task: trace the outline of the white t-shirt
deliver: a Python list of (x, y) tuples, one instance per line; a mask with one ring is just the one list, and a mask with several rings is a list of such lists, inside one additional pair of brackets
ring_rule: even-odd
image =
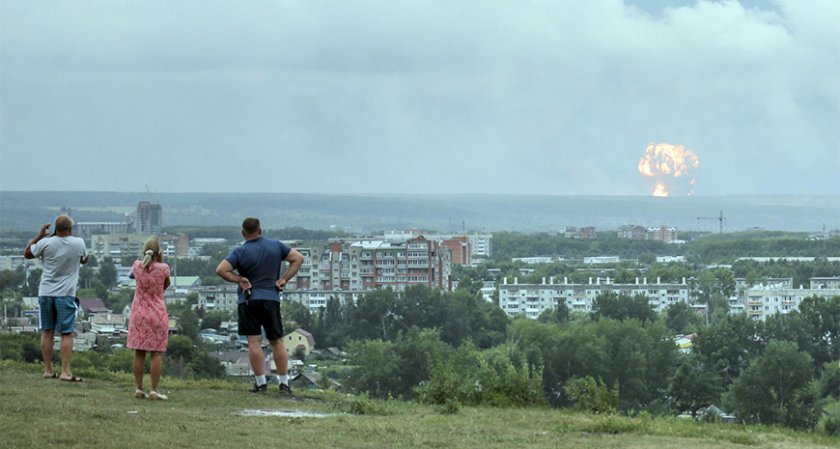
[(43, 270), (39, 287), (39, 296), (75, 296), (78, 280), (81, 259), (87, 256), (86, 246), (83, 239), (72, 236), (61, 237), (53, 236), (42, 239), (30, 247), (32, 254), (42, 260)]

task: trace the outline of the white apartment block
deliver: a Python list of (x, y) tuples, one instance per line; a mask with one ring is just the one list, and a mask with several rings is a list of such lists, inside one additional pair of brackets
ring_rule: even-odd
[[(89, 253), (93, 255), (99, 259), (106, 258), (118, 259), (126, 257), (131, 258), (137, 258), (141, 256), (144, 243), (150, 236), (132, 233), (126, 233), (122, 234), (95, 234), (90, 237), (90, 244)], [(186, 256), (188, 252), (188, 238), (183, 235), (178, 236), (170, 235), (163, 235), (159, 237), (162, 251), (165, 257)]]
[(365, 293), (361, 291), (338, 291), (316, 290), (286, 290), (283, 294), (283, 299), (298, 302), (307, 307), (311, 314), (317, 314), (321, 309), (325, 309), (330, 298), (335, 298), (343, 305), (351, 303), (356, 303), (360, 297)]
[(142, 253), (143, 245), (148, 237), (143, 235), (126, 233), (124, 234), (93, 234), (91, 238), (89, 253), (95, 256), (97, 259), (108, 258), (118, 259), (122, 257), (132, 257), (137, 258)]
[(236, 284), (229, 283), (218, 286), (213, 286), (199, 287), (194, 290), (198, 293), (198, 306), (206, 311), (226, 311), (236, 313), (238, 297)]
[(601, 294), (607, 292), (630, 296), (642, 295), (648, 298), (648, 303), (654, 311), (661, 312), (671, 305), (678, 302), (689, 303), (690, 287), (684, 279), (679, 283), (661, 283), (659, 278), (655, 283), (648, 283), (646, 277), (641, 281), (637, 278), (635, 284), (615, 284), (611, 278), (590, 278), (588, 284), (579, 284), (569, 283), (566, 277), (562, 283), (555, 283), (553, 277), (547, 281), (543, 279), (541, 284), (519, 284), (515, 277), (511, 285), (506, 277), (499, 287), (499, 305), (510, 317), (522, 314), (528, 318), (535, 319), (544, 311), (554, 309), (559, 302), (564, 302), (570, 311), (591, 312), (596, 298)]
[(621, 262), (620, 256), (595, 256), (591, 257), (583, 257), (583, 263), (588, 265), (607, 264), (616, 264)]
[(742, 303), (747, 314), (752, 320), (763, 321), (774, 314), (787, 314), (798, 309), (804, 299), (815, 296), (828, 298), (840, 296), (840, 277), (824, 278), (810, 278), (810, 289), (803, 286), (794, 289), (792, 285), (784, 283), (756, 285), (746, 289), (743, 294), (744, 298)]

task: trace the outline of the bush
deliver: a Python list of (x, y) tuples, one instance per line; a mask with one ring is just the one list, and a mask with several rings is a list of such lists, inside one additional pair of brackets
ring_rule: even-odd
[(825, 406), (823, 415), (819, 423), (819, 429), (828, 435), (833, 436), (840, 436), (840, 399), (834, 399), (826, 404)]
[(592, 376), (587, 376), (583, 378), (572, 378), (564, 386), (564, 390), (567, 396), (574, 405), (575, 409), (589, 412), (610, 414), (616, 412), (619, 402), (619, 388), (617, 382), (611, 389), (607, 387), (601, 379), (595, 380)]
[(29, 363), (35, 362), (41, 360), (40, 343), (40, 335), (35, 333), (27, 333), (13, 334), (0, 334), (0, 360), (4, 360), (23, 361)]
[(338, 405), (339, 409), (347, 413), (358, 415), (388, 415), (388, 410), (385, 404), (375, 401), (370, 400), (366, 395), (363, 396), (357, 396), (347, 402), (343, 402)]

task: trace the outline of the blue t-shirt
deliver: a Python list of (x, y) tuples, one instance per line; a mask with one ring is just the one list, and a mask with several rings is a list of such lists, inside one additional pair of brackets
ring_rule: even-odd
[[(241, 245), (233, 249), (226, 259), (237, 272), (249, 280), (251, 284), (251, 300), (270, 300), (279, 301), (279, 291), (276, 287), (275, 283), (279, 278), (280, 269), (283, 262), (291, 251), (291, 247), (277, 240), (269, 239), (262, 236), (252, 240), (247, 240)], [(245, 301), (242, 289), (238, 287), (238, 300), (241, 303)]]

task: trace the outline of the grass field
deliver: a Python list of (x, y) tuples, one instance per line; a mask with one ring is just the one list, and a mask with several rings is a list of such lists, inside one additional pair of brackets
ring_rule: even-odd
[[(483, 449), (534, 448), (617, 448), (693, 449), (748, 448), (840, 448), (840, 439), (767, 427), (699, 423), (673, 418), (598, 416), (547, 409), (487, 408), (459, 407), (455, 413), (449, 413), (441, 408), (397, 401), (376, 401), (330, 393), (297, 392), (294, 398), (281, 397), (274, 391), (266, 396), (247, 393), (248, 384), (228, 382), (193, 382), (163, 378), (161, 390), (170, 395), (171, 401), (159, 402), (134, 399), (132, 378), (124, 374), (81, 372), (87, 378), (80, 384), (41, 379), (40, 366), (2, 362), (0, 369), (0, 447), (7, 448), (240, 448), (479, 448)], [(248, 410), (327, 414), (322, 417), (300, 416), (238, 416)]]

